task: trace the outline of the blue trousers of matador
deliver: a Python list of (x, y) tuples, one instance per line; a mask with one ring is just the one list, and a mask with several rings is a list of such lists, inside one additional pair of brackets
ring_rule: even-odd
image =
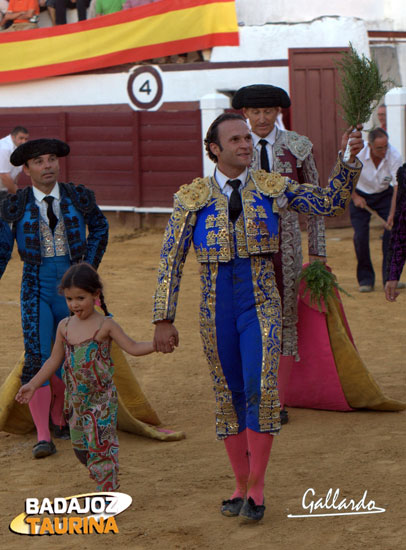
[[(50, 356), (58, 325), (61, 320), (70, 314), (64, 296), (59, 294), (58, 287), (64, 273), (71, 265), (70, 259), (67, 255), (42, 258), (41, 266), (32, 266), (24, 265), (21, 295), (21, 311), (25, 352), (25, 364), (22, 376), (22, 383), (28, 382), (38, 371), (42, 365)], [(61, 379), (61, 368), (56, 373)], [(44, 385), (49, 384), (48, 380)]]
[(281, 331), (281, 307), (280, 298), (276, 285), (272, 260), (271, 256), (252, 256), (246, 259), (237, 258), (227, 263), (214, 263), (202, 264), (201, 274), (202, 296), (200, 315), (200, 326), (204, 349), (209, 365), (216, 395), (216, 431), (219, 439), (238, 433), (248, 428), (257, 432), (276, 433), (280, 430), (280, 406), (277, 388), (277, 375), (280, 351)]

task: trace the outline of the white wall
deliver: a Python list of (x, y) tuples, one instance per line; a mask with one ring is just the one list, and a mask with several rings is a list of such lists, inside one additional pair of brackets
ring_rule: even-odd
[(248, 27), (249, 26), (240, 27), (240, 47), (219, 47), (213, 49), (211, 61), (239, 61), (277, 59), (288, 59), (288, 48), (300, 48), (347, 47), (350, 41), (359, 53), (369, 56), (369, 45), (367, 31), (365, 24), (362, 20), (348, 17), (326, 17), (309, 23), (299, 23), (288, 25), (274, 23), (268, 25)]
[[(262, 25), (269, 22), (275, 23), (280, 22), (302, 22), (329, 15), (353, 17), (361, 18), (368, 24), (368, 28), (382, 28), (382, 30), (406, 30), (406, 12), (404, 0), (328, 0), (309, 0), (305, 2), (296, 2), (292, 0), (236, 0), (238, 22), (248, 25)], [(384, 28), (380, 27), (383, 23)]]

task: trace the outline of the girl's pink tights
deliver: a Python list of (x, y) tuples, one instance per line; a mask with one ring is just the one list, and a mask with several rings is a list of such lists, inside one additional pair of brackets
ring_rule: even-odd
[(51, 401), (51, 394), (50, 387), (48, 384), (47, 386), (43, 386), (37, 389), (34, 394), (29, 403), (30, 410), (37, 432), (38, 441), (51, 441), (51, 437), (49, 429), (49, 412)]

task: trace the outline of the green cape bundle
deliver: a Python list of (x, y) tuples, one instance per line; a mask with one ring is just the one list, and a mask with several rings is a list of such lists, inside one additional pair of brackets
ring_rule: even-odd
[(334, 274), (326, 268), (326, 266), (321, 261), (316, 260), (303, 269), (299, 277), (299, 281), (304, 280), (306, 284), (306, 289), (303, 296), (310, 292), (310, 304), (316, 304), (321, 313), (323, 309), (323, 302), (328, 313), (328, 297), (335, 297), (335, 293), (334, 290), (337, 289), (348, 296), (350, 296), (345, 290), (340, 287)]

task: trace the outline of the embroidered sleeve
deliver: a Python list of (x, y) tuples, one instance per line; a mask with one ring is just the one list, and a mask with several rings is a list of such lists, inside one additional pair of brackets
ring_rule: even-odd
[(357, 160), (355, 167), (352, 167), (342, 161), (340, 156), (330, 176), (328, 185), (325, 189), (308, 184), (299, 184), (292, 180), (288, 180), (288, 185), (285, 193), (288, 199), (288, 207), (300, 213), (307, 214), (314, 214), (333, 217), (343, 214), (349, 203), (352, 191), (358, 180), (361, 170), (362, 164)]
[(4, 272), (11, 257), (14, 242), (14, 238), (11, 230), (9, 226), (5, 221), (0, 218), (0, 279)]
[(87, 262), (97, 269), (101, 261), (106, 249), (108, 241), (108, 221), (97, 205), (95, 203), (90, 213), (83, 215), (88, 228), (87, 243), (87, 250), (85, 260)]
[(166, 228), (163, 243), (161, 250), (158, 271), (158, 280), (156, 290), (154, 295), (153, 316), (153, 322), (161, 320), (169, 320), (173, 321), (175, 318), (177, 302), (183, 268), (191, 244), (193, 233), (193, 227), (196, 218), (196, 214), (187, 210), (183, 207), (175, 195), (174, 209)]
[(388, 280), (399, 280), (406, 260), (406, 194), (398, 198), (395, 215), (393, 228), (391, 233), (388, 257)]
[(26, 205), (31, 188), (27, 186), (26, 188), (17, 190), (16, 194), (8, 194), (1, 204), (0, 217), (8, 223), (12, 223), (19, 220), (23, 217)]
[(72, 183), (59, 183), (70, 197), (75, 207), (82, 213), (88, 229), (88, 233), (86, 241), (86, 253), (83, 259), (97, 269), (101, 261), (106, 249), (108, 240), (108, 221), (97, 205), (94, 192), (83, 185), (76, 186)]
[[(326, 257), (325, 228), (325, 224), (324, 217), (311, 214), (307, 217), (308, 250), (308, 255), (321, 256)], [(303, 162), (302, 171), (303, 181), (318, 186), (319, 184), (319, 177), (314, 158), (312, 153), (310, 153)]]

